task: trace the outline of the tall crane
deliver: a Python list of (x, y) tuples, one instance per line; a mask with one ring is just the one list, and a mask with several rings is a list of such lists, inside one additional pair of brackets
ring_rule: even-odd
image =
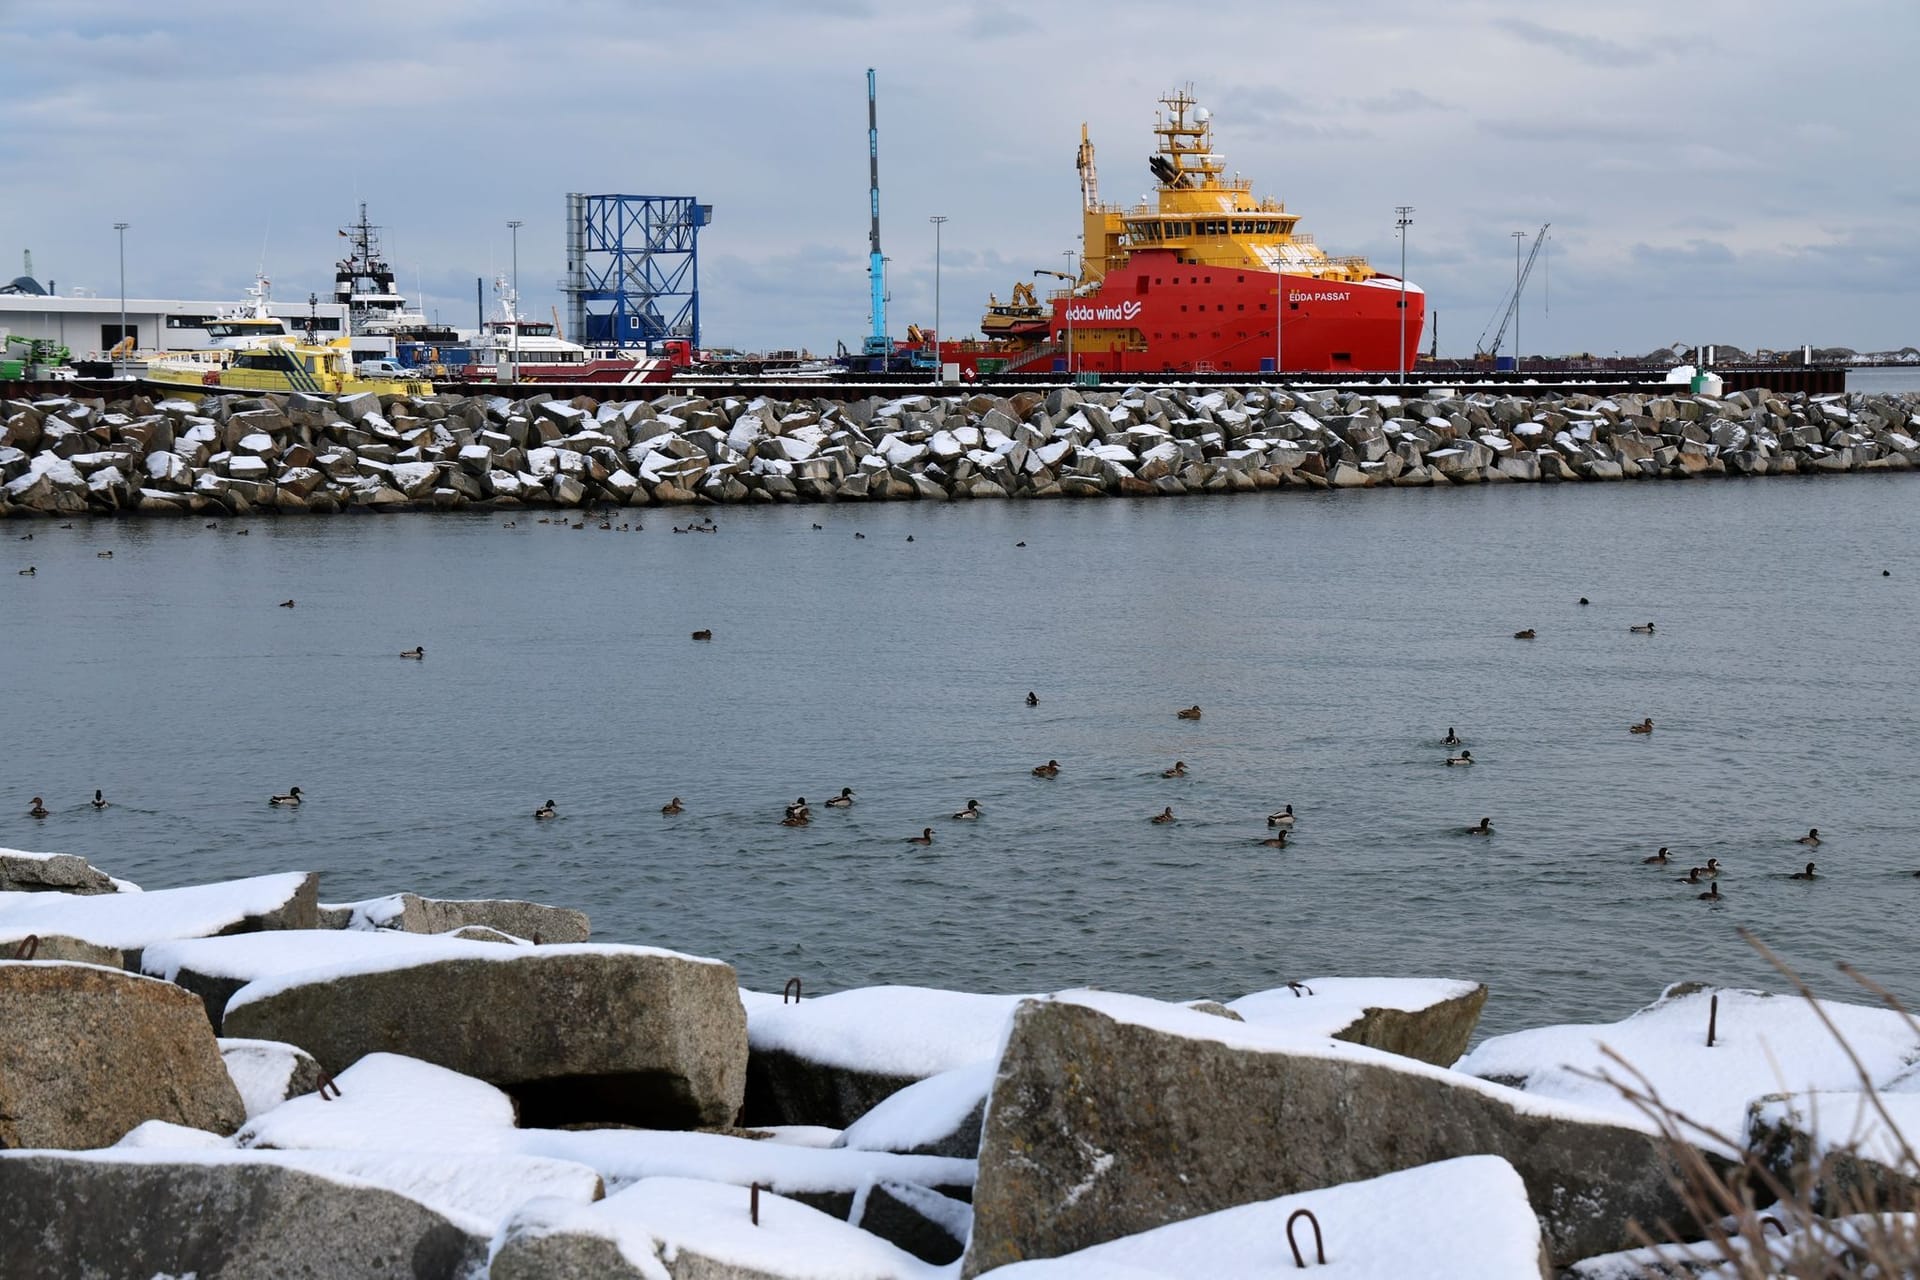
[(872, 330), (863, 347), (863, 355), (884, 360), (892, 354), (892, 346), (887, 329), (884, 266), (880, 234), (877, 128), (877, 98), (875, 69), (869, 68), (867, 72), (867, 87), (869, 118), (870, 188), (870, 281)]
[[(1517, 276), (1514, 287), (1501, 304), (1499, 324), (1490, 345), (1487, 341), (1487, 332), (1484, 328), (1476, 347), (1476, 358), (1483, 358), (1497, 354), (1508, 326), (1515, 320), (1524, 290), (1551, 224), (1546, 222), (1536, 233), (1531, 251), (1525, 260), (1524, 267)], [(1490, 318), (1487, 328), (1493, 328), (1493, 322)]]

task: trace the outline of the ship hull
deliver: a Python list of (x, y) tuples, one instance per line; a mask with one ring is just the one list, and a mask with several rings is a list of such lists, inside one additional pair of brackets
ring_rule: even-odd
[(1405, 290), (1406, 318), (1402, 347), (1399, 280), (1380, 275), (1358, 283), (1285, 275), (1286, 310), (1275, 333), (1276, 276), (1273, 272), (1179, 263), (1171, 253), (1136, 252), (1094, 288), (1053, 300), (1050, 331), (1036, 343), (947, 343), (941, 356), (971, 374), (1068, 372), (1109, 374), (1252, 373), (1272, 371), (1277, 354), (1282, 371), (1358, 374), (1414, 367), (1424, 326), (1424, 292), (1411, 285)]

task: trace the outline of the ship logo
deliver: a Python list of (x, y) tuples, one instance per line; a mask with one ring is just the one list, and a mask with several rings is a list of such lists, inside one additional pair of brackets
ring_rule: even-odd
[(1132, 321), (1139, 317), (1144, 306), (1136, 300), (1128, 300), (1117, 304), (1097, 307), (1082, 305), (1069, 306), (1066, 311), (1066, 319), (1076, 323), (1095, 321)]

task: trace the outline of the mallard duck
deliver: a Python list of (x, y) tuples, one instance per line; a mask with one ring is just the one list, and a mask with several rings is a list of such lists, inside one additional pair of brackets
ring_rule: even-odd
[(1524, 640), (1531, 640), (1536, 638), (1536, 633), (1534, 629), (1528, 628), (1514, 633), (1514, 638)]
[(532, 816), (537, 820), (554, 819), (557, 815), (557, 809), (553, 800), (549, 799), (541, 806), (535, 810)]
[(933, 844), (933, 828), (924, 828), (920, 836), (906, 838), (906, 842), (924, 846)]
[(1670, 860), (1668, 847), (1661, 846), (1656, 854), (1643, 859), (1642, 865), (1666, 865)]
[(1185, 720), (1198, 720), (1202, 718), (1202, 712), (1199, 705), (1195, 704), (1176, 713), (1178, 718)]
[(1176, 761), (1171, 767), (1161, 772), (1160, 777), (1165, 778), (1179, 778), (1187, 776), (1188, 771), (1183, 761)]
[(1289, 827), (1295, 824), (1295, 816), (1290, 802), (1281, 810), (1270, 813), (1267, 817), (1267, 825), (1271, 827)]
[(1290, 832), (1282, 828), (1258, 842), (1264, 847), (1277, 848), (1286, 847)]
[(1651, 718), (1646, 718), (1642, 722), (1629, 726), (1630, 733), (1646, 735), (1652, 733), (1654, 725)]
[(810, 825), (810, 813), (803, 810), (798, 811), (789, 810), (781, 820), (780, 825), (787, 827), (801, 827)]
[(1643, 625), (1630, 625), (1630, 633), (1647, 634), (1652, 634), (1656, 631), (1653, 621)]
[(418, 646), (413, 649), (402, 652), (398, 655), (404, 659), (424, 660), (424, 650), (423, 646)]
[(1168, 824), (1174, 822), (1175, 818), (1170, 806), (1164, 808), (1160, 814), (1154, 816), (1149, 820), (1154, 824)]
[(854, 793), (850, 787), (843, 787), (842, 792), (838, 795), (830, 798), (825, 802), (828, 807), (851, 807), (855, 802)]
[(951, 814), (952, 819), (965, 820), (974, 820), (983, 815), (977, 799), (969, 799), (964, 809)]
[(1470, 750), (1463, 749), (1458, 756), (1449, 756), (1445, 762), (1448, 766), (1471, 766), (1474, 762)]
[(673, 796), (669, 803), (661, 807), (661, 813), (668, 816), (677, 815), (683, 812), (684, 807), (681, 800), (678, 796)]
[(1810, 881), (1817, 878), (1815, 871), (1816, 864), (1810, 861), (1805, 866), (1804, 871), (1791, 874), (1789, 878), (1793, 880), (1801, 880)]
[(1031, 707), (1039, 705), (1039, 700), (1035, 692), (1031, 691), (1026, 695), (1026, 705)]
[(1816, 828), (1810, 828), (1808, 834), (1797, 839), (1796, 843), (1812, 847), (1820, 845), (1822, 840)]
[(1465, 829), (1465, 834), (1486, 836), (1493, 834), (1489, 817), (1483, 817), (1477, 825)]
[(278, 607), (286, 608), (290, 609), (296, 607), (295, 599), (291, 599), (281, 602)]
[(105, 550), (96, 553), (97, 558), (108, 559), (113, 558), (113, 550)]
[(298, 807), (302, 802), (302, 792), (300, 786), (292, 786), (288, 793), (270, 796), (269, 805), (283, 807)]
[(785, 806), (785, 816), (806, 818), (810, 818), (810, 807), (803, 796), (799, 796), (792, 804)]
[(90, 805), (97, 810), (101, 810), (109, 806), (110, 802), (107, 802), (104, 798), (103, 793), (100, 789), (96, 789)]
[(1031, 772), (1035, 776), (1045, 778), (1053, 778), (1059, 773), (1061, 767), (1056, 760), (1050, 760), (1046, 763), (1033, 768)]
[(1699, 900), (1710, 901), (1718, 901), (1721, 897), (1717, 882), (1717, 880), (1710, 885), (1708, 892), (1702, 893), (1697, 895)]
[(246, 529), (235, 531), (235, 536), (249, 536), (250, 531)]
[(714, 633), (709, 629), (694, 630), (691, 634), (691, 639), (695, 641), (711, 641)]
[(36, 796), (32, 800), (28, 812), (31, 817), (42, 820), (48, 816), (50, 811), (45, 808), (42, 797)]
[(37, 576), (37, 568), (34, 566), (30, 566), (18, 571), (18, 576)]

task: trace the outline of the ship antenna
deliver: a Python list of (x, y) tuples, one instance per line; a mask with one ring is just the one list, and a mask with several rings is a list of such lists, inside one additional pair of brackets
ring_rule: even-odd
[(1099, 203), (1094, 148), (1089, 137), (1087, 124), (1083, 121), (1081, 142), (1077, 158), (1077, 167), (1080, 173), (1083, 199), (1083, 209), (1090, 212), (1097, 210)]

